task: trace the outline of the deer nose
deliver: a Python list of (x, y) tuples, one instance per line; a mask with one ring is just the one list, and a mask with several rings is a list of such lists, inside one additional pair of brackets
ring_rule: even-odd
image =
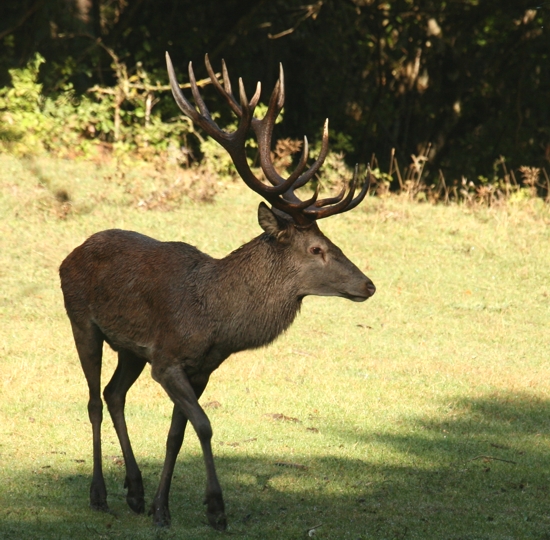
[(376, 291), (376, 288), (373, 282), (369, 280), (368, 281), (366, 285), (367, 292), (369, 297), (373, 296)]

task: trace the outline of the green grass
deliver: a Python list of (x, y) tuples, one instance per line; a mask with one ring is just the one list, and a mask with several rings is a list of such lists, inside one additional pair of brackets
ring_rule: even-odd
[[(362, 305), (333, 298), (307, 298), (296, 324), (271, 347), (231, 356), (214, 375), (201, 401), (222, 406), (206, 408), (214, 428), (214, 449), (230, 522), (226, 536), (265, 539), (307, 538), (312, 527), (319, 539), (550, 539), (550, 366), (548, 360), (550, 300), (550, 210), (537, 200), (497, 209), (415, 205), (396, 199), (369, 199), (353, 212), (321, 222), (321, 227), (378, 285), (376, 296)], [(95, 513), (87, 507), (91, 467), (91, 431), (86, 413), (87, 392), (64, 311), (57, 270), (64, 257), (94, 231), (114, 227), (133, 229), (158, 238), (186, 241), (215, 256), (222, 256), (259, 233), (255, 215), (259, 198), (236, 183), (223, 188), (212, 205), (186, 201), (171, 212), (136, 208), (135, 193), (152, 189), (146, 173), (140, 167), (121, 181), (108, 165), (44, 160), (29, 163), (0, 155), (0, 515), (0, 539), (127, 539), (218, 538), (225, 535), (208, 528), (202, 503), (205, 475), (197, 437), (189, 429), (176, 469), (171, 498), (172, 528), (154, 529), (148, 516), (134, 516), (125, 505), (124, 474), (120, 449), (107, 412), (103, 430), (105, 471), (112, 514)], [(162, 390), (145, 372), (129, 393), (127, 411), (130, 435), (144, 476), (147, 504), (151, 502), (160, 473), (172, 405)], [(106, 353), (105, 384), (117, 361), (111, 351)], [(70, 196), (71, 206), (63, 202), (63, 190)]]

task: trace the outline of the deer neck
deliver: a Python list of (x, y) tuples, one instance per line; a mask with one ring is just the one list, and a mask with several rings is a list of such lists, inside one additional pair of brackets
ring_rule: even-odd
[(295, 318), (301, 306), (301, 299), (297, 293), (296, 274), (287, 251), (269, 240), (268, 235), (261, 235), (217, 262), (216, 276), (217, 286), (212, 289), (217, 297), (213, 300), (217, 306), (221, 324), (229, 334), (235, 333), (235, 341), (243, 339), (247, 346), (238, 349), (258, 347), (269, 343), (289, 327)]

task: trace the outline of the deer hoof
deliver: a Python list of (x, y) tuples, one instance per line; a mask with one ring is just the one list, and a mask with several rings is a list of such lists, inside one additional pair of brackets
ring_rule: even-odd
[(212, 513), (208, 512), (207, 517), (210, 524), (214, 529), (222, 531), (226, 530), (227, 526), (227, 519), (224, 512), (220, 512)]
[(143, 514), (145, 510), (145, 502), (143, 497), (136, 496), (132, 496), (131, 497), (129, 493), (126, 498), (127, 503), (131, 510), (137, 514)]
[(171, 517), (170, 512), (168, 506), (158, 507), (153, 503), (147, 515), (153, 516), (153, 525), (160, 527), (170, 527), (171, 523)]
[(207, 495), (203, 503), (207, 506), (207, 517), (210, 524), (214, 529), (222, 531), (227, 528), (227, 522), (223, 499), (221, 493)]
[(137, 514), (142, 514), (145, 510), (144, 493), (142, 480), (140, 475), (138, 480), (130, 481), (127, 476), (124, 483), (124, 487), (128, 489), (126, 499), (127, 503), (131, 510)]
[(110, 511), (107, 502), (107, 494), (104, 483), (92, 483), (90, 490), (90, 508), (97, 511), (108, 512)]
[(108, 513), (111, 511), (110, 510), (106, 501), (97, 501), (91, 500), (90, 503), (90, 508), (95, 511), (99, 511)]

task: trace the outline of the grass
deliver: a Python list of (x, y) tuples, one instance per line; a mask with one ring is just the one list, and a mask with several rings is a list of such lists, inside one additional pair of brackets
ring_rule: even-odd
[[(134, 193), (151, 189), (144, 170), (137, 168), (123, 180), (108, 165), (44, 160), (28, 162), (0, 155), (0, 317), (0, 537), (7, 539), (150, 539), (235, 537), (266, 539), (318, 538), (323, 539), (550, 539), (550, 366), (548, 362), (548, 326), (550, 302), (550, 210), (537, 199), (497, 208), (412, 204), (396, 198), (371, 199), (350, 213), (321, 222), (322, 229), (372, 278), (379, 290), (366, 304), (355, 304), (341, 299), (307, 298), (297, 322), (272, 347), (231, 356), (214, 375), (202, 399), (214, 427), (214, 447), (230, 525), (225, 535), (209, 529), (203, 512), (204, 469), (197, 437), (189, 429), (176, 469), (171, 498), (172, 528), (165, 530), (153, 528), (149, 517), (132, 515), (125, 503), (124, 472), (120, 449), (107, 413), (103, 430), (105, 471), (112, 514), (93, 513), (87, 505), (91, 468), (91, 432), (86, 413), (87, 388), (78, 363), (59, 287), (57, 269), (64, 257), (94, 231), (114, 227), (134, 229), (161, 239), (186, 241), (215, 256), (222, 256), (259, 233), (255, 215), (258, 197), (235, 183), (223, 188), (212, 205), (186, 200), (173, 211), (137, 209)], [(129, 393), (127, 409), (130, 436), (144, 476), (147, 503), (151, 502), (160, 473), (172, 405), (160, 387), (145, 372)], [(106, 355), (105, 383), (117, 360), (110, 350)]]

